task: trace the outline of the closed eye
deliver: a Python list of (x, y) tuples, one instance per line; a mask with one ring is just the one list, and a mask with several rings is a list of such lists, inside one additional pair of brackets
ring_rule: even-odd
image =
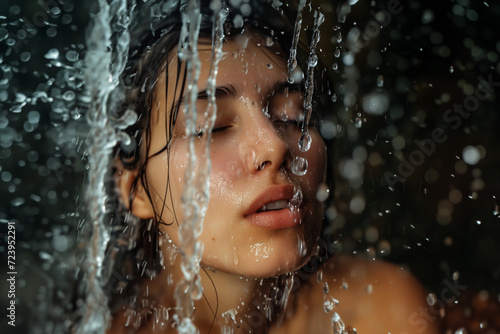
[(281, 119), (277, 119), (272, 122), (276, 125), (291, 126), (289, 125), (296, 126), (297, 128), (301, 128), (303, 123), (303, 121), (298, 119), (291, 119), (283, 120)]
[[(217, 133), (223, 132), (224, 131), (232, 127), (229, 125), (225, 126), (222, 126), (214, 127), (212, 131), (212, 134)], [(206, 134), (205, 133), (200, 127), (199, 130), (195, 130), (194, 135), (199, 136), (197, 137), (201, 137)]]

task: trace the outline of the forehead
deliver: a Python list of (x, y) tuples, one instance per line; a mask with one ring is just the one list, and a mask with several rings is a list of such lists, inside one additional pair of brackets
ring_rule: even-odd
[[(265, 37), (258, 34), (249, 34), (247, 33), (233, 38), (224, 42), (222, 49), (222, 57), (217, 66), (217, 75), (216, 80), (217, 84), (227, 80), (235, 80), (242, 84), (259, 78), (265, 81), (277, 75), (281, 76), (286, 74), (286, 57), (283, 51), (279, 47), (278, 43), (272, 42)], [(199, 90), (204, 88), (204, 83), (208, 77), (213, 66), (212, 62), (213, 52), (211, 39), (201, 38), (198, 45), (198, 55), (201, 67), (199, 82)], [(175, 49), (169, 57), (168, 68), (168, 86), (173, 87), (178, 80), (178, 61)], [(186, 64), (181, 62), (181, 72), (185, 70)]]

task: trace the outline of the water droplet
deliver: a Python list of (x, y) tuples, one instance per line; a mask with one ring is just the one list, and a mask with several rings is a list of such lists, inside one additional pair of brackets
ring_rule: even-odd
[(24, 62), (25, 62), (29, 61), (31, 57), (31, 53), (27, 51), (23, 52), (22, 52), (20, 56), (20, 60)]
[(339, 31), (337, 34), (337, 43), (341, 43), (342, 41), (342, 33)]
[(339, 47), (336, 47), (334, 52), (334, 56), (335, 58), (339, 58), (341, 54), (341, 51)]
[(308, 66), (310, 67), (314, 67), (316, 66), (318, 62), (318, 58), (316, 54), (313, 54), (309, 59)]
[(298, 176), (302, 176), (306, 174), (307, 172), (308, 166), (308, 162), (305, 158), (297, 156), (293, 159), (293, 160), (291, 164), (291, 169), (294, 174)]
[(223, 318), (227, 320), (231, 320), (235, 325), (236, 323), (236, 316), (238, 312), (233, 308), (221, 314)]
[(301, 256), (305, 256), (307, 253), (307, 246), (305, 242), (305, 241), (300, 238), (298, 240), (297, 246), (298, 254)]
[(317, 275), (317, 282), (320, 283), (323, 279), (323, 272), (320, 268), (320, 270), (318, 270)]
[(299, 148), (302, 152), (306, 152), (310, 149), (312, 142), (312, 138), (308, 131), (306, 130), (302, 135), (300, 139), (299, 140)]
[(329, 286), (327, 282), (324, 282), (323, 286), (322, 290), (323, 289), (324, 296), (325, 294), (326, 296), (329, 292)]
[(332, 323), (333, 333), (336, 334), (344, 334), (345, 328), (345, 326), (342, 320), (339, 315), (335, 312), (334, 312), (332, 316)]
[(326, 300), (323, 305), (323, 308), (325, 313), (329, 313), (334, 309), (334, 305), (332, 301), (330, 300)]
[(73, 62), (78, 60), (79, 56), (78, 52), (74, 50), (69, 50), (65, 55), (67, 60)]
[(449, 68), (449, 72), (452, 73), (454, 72), (454, 66), (450, 66)]
[(327, 200), (329, 196), (329, 187), (325, 184), (324, 183), (319, 186), (319, 187), (316, 194), (316, 199), (317, 197), (318, 201), (323, 202)]
[(363, 119), (360, 117), (356, 117), (354, 123), (354, 124), (356, 128), (360, 128), (362, 127)]
[(474, 165), (478, 163), (480, 159), (480, 153), (478, 149), (474, 146), (468, 145), (470, 146), (466, 146), (463, 150), (462, 155), (464, 162), (468, 164), (469, 165)]
[(75, 94), (74, 92), (69, 90), (70, 91), (66, 91), (62, 96), (63, 99), (67, 101), (73, 101), (75, 98)]
[(266, 46), (270, 47), (271, 46), (275, 43), (274, 42), (272, 38), (268, 36), (267, 38), (266, 36)]
[(427, 303), (429, 306), (433, 306), (436, 303), (437, 299), (436, 295), (433, 293), (429, 293), (426, 298)]
[(338, 70), (338, 63), (336, 62), (334, 62), (332, 66), (333, 70)]
[(384, 79), (383, 75), (379, 75), (377, 79), (377, 87), (383, 87), (384, 83)]
[(344, 281), (341, 286), (343, 290), (347, 290), (348, 288), (348, 283)]
[(52, 49), (51, 49), (43, 56), (47, 59), (51, 59), (53, 60), (58, 59), (59, 55), (59, 50), (54, 48)]
[(25, 199), (21, 197), (18, 197), (14, 199), (10, 202), (10, 205), (14, 207), (18, 207), (24, 204), (25, 203)]
[(378, 90), (366, 95), (363, 99), (362, 104), (363, 110), (370, 114), (375, 115), (381, 115), (387, 112), (389, 108), (390, 103), (388, 95), (384, 92)]

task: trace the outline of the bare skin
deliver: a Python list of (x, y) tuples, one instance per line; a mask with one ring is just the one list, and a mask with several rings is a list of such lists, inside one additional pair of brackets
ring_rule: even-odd
[[(332, 318), (336, 312), (347, 330), (355, 329), (357, 333), (384, 334), (389, 333), (424, 334), (434, 334), (441, 333), (441, 322), (435, 317), (429, 317), (431, 313), (425, 300), (426, 291), (410, 273), (389, 263), (381, 261), (373, 261), (350, 256), (337, 256), (324, 263), (320, 269), (323, 273), (323, 279), (317, 283), (317, 272), (313, 272), (305, 282), (299, 282), (299, 287), (290, 300), (282, 324), (273, 324), (269, 327), (252, 328), (257, 333), (284, 334), (323, 333), (332, 333)], [(126, 327), (127, 318), (120, 310), (115, 315), (109, 333), (135, 333), (139, 334), (160, 333), (178, 333), (171, 322), (161, 330), (151, 319), (136, 331), (132, 326)], [(196, 302), (195, 322), (201, 333), (220, 333), (225, 321), (218, 313), (216, 324), (212, 324), (213, 318), (211, 309), (205, 300)], [(218, 296), (222, 303), (233, 295), (235, 287), (228, 286), (228, 281), (220, 280), (217, 284)], [(332, 301), (333, 308), (329, 312), (325, 312), (324, 301)], [(206, 289), (207, 299), (213, 299), (214, 289)], [(325, 295), (324, 286), (328, 282), (329, 291)], [(246, 333), (242, 327), (237, 333)], [(259, 318), (254, 316), (252, 321), (257, 322)], [(170, 306), (175, 302), (170, 298)]]

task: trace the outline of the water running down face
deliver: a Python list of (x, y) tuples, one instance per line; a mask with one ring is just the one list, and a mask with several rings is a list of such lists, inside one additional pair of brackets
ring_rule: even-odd
[[(223, 46), (224, 56), (219, 63), (216, 81), (216, 95), (217, 115), (210, 145), (210, 156), (212, 167), (210, 174), (210, 198), (200, 239), (204, 245), (202, 265), (221, 271), (252, 277), (268, 277), (298, 269), (310, 256), (320, 235), (324, 206), (316, 197), (317, 189), (325, 182), (326, 162), (326, 148), (316, 128), (310, 127), (312, 146), (307, 152), (300, 152), (298, 145), (301, 134), (300, 124), (303, 112), (303, 96), (298, 85), (288, 85), (285, 57), (274, 54), (261, 36), (246, 34), (227, 42)], [(132, 206), (133, 214), (144, 219), (152, 218), (159, 213), (163, 222), (172, 224), (159, 227), (178, 245), (178, 224), (182, 224), (181, 196), (186, 185), (184, 181), (189, 139), (185, 132), (184, 113), (180, 112), (173, 129), (168, 128), (164, 120), (173, 102), (180, 98), (180, 93), (175, 91), (177, 64), (175, 52), (171, 52), (167, 75), (162, 71), (156, 86), (151, 121), (151, 143), (146, 174), (152, 202), (136, 198)], [(204, 93), (211, 64), (211, 49), (209, 43), (199, 43), (201, 71), (198, 83), (197, 123), (203, 124), (203, 118), (208, 102)], [(308, 161), (308, 172), (304, 175), (292, 173), (292, 160), (300, 156)], [(166, 145), (170, 131), (172, 136), (168, 151), (152, 156)], [(203, 149), (200, 141), (195, 141), (199, 152)], [(167, 189), (167, 177), (171, 181)]]

